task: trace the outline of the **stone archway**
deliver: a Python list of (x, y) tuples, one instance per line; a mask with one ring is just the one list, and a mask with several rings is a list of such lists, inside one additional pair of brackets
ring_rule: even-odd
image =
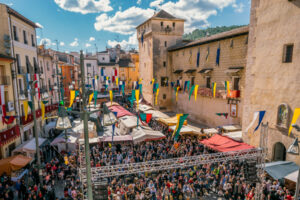
[(274, 144), (273, 149), (273, 161), (285, 161), (286, 159), (286, 149), (284, 145), (280, 142), (278, 142)]

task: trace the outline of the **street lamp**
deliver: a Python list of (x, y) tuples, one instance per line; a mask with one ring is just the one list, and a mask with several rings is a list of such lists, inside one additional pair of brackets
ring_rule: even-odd
[(65, 136), (66, 150), (68, 153), (68, 142), (67, 129), (73, 128), (72, 127), (72, 126), (69, 118), (65, 110), (65, 108), (61, 108), (59, 114), (59, 116), (56, 123), (56, 129), (59, 130), (63, 130), (65, 132)]
[(295, 155), (299, 155), (299, 145), (298, 138), (296, 138), (292, 144), (290, 146), (287, 151), (287, 153), (294, 154)]

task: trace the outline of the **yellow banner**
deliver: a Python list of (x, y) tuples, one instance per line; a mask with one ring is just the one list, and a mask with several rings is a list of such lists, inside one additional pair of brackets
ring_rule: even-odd
[(293, 127), (291, 126), (296, 123), (298, 118), (300, 114), (300, 108), (296, 108), (294, 111), (294, 114), (290, 125), (288, 134), (289, 136), (291, 132)]
[(155, 99), (155, 105), (157, 105), (157, 101), (159, 92), (159, 88), (157, 88)]
[(75, 99), (75, 90), (70, 90), (70, 100), (69, 109), (71, 107)]
[(113, 94), (112, 90), (109, 90), (110, 100), (112, 105), (113, 98)]
[(119, 79), (120, 78), (116, 77), (116, 86), (118, 86)]
[(176, 102), (178, 99), (178, 92), (180, 87), (178, 86), (176, 90)]
[(200, 86), (196, 85), (195, 84), (194, 94), (195, 98), (195, 102), (197, 100), (198, 88)]
[(215, 99), (216, 93), (216, 87), (217, 83), (215, 81), (213, 88), (213, 96)]
[(25, 120), (26, 122), (28, 115), (28, 101), (26, 100), (24, 101), (23, 102), (24, 108)]
[(153, 78), (151, 84), (153, 85), (155, 81), (155, 78)]
[(41, 108), (42, 116), (42, 120), (46, 119), (45, 118), (45, 105), (41, 100)]
[(89, 95), (89, 100), (88, 104), (90, 104), (93, 98), (93, 93)]
[(142, 78), (139, 79), (139, 84), (143, 83), (142, 82)]
[(228, 81), (226, 81), (227, 85), (227, 96), (230, 96), (230, 82)]
[(135, 94), (137, 105), (137, 110), (139, 107), (139, 90), (135, 90)]

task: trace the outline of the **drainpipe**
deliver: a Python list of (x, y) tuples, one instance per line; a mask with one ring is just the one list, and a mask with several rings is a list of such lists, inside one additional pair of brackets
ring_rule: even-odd
[[(14, 96), (14, 100), (16, 115), (19, 116), (19, 117), (16, 118), (16, 124), (20, 127), (20, 113), (19, 96), (18, 97), (19, 90), (17, 82), (17, 72), (18, 74), (16, 63), (15, 61), (12, 65), (11, 63), (12, 70), (11, 68), (12, 79), (13, 91)], [(9, 18), (9, 29), (11, 40), (11, 47), (12, 53), (11, 51), (11, 56), (15, 58), (14, 41), (14, 39), (12, 35), (12, 29), (11, 16), (8, 12)], [(20, 129), (21, 131), (21, 143), (23, 143), (23, 140), (22, 135), (24, 138), (24, 133), (22, 129)]]

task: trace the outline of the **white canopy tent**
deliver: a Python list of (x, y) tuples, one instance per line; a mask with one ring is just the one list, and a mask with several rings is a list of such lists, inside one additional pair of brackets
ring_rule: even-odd
[(64, 151), (66, 151), (66, 144), (68, 145), (68, 150), (71, 151), (75, 151), (76, 149), (76, 143), (78, 139), (78, 138), (71, 135), (68, 135), (67, 143), (66, 143), (65, 134), (63, 133), (61, 134), (54, 139), (51, 143), (51, 145), (56, 146), (57, 146), (59, 152)]
[[(35, 138), (32, 138), (32, 139), (20, 145), (12, 151), (12, 155), (16, 155), (20, 153), (28, 157), (34, 158), (34, 156), (36, 152), (36, 143)], [(40, 138), (38, 138), (39, 146), (42, 146), (46, 139), (38, 137)]]
[(139, 106), (139, 110), (143, 112), (150, 110), (154, 110), (153, 109), (152, 107), (145, 104), (140, 104)]
[(134, 128), (132, 132), (132, 136), (134, 144), (135, 143), (137, 143), (145, 141), (158, 140), (164, 139), (166, 136), (162, 133), (159, 131), (155, 131), (150, 128), (151, 127), (140, 126), (135, 128)]
[(159, 118), (169, 118), (169, 116), (159, 111), (155, 110), (148, 110), (144, 112), (144, 113), (148, 114), (152, 114), (152, 118), (156, 119)]
[(226, 136), (234, 140), (241, 142), (242, 140), (242, 131), (233, 131), (235, 132), (230, 132), (222, 134), (224, 136)]

